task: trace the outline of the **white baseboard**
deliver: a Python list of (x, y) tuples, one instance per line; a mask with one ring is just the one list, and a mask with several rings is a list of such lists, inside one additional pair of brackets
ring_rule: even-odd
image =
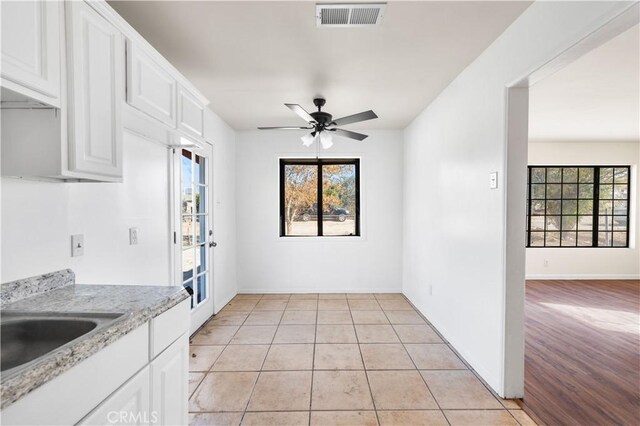
[(237, 293), (233, 293), (223, 298), (224, 303), (214, 303), (214, 313), (216, 314), (230, 302)]
[(616, 274), (562, 274), (558, 275), (552, 274), (531, 274), (526, 276), (526, 280), (640, 280), (640, 275), (628, 274), (614, 275)]
[(331, 290), (312, 288), (279, 288), (278, 290), (268, 289), (253, 288), (251, 289), (238, 289), (239, 294), (283, 294), (297, 293), (301, 294), (308, 293), (378, 293), (402, 293), (402, 288), (389, 288), (370, 290), (372, 289), (331, 289)]

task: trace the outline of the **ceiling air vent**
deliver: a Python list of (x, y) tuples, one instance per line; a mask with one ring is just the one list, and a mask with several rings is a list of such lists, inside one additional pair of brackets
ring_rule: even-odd
[(384, 13), (386, 7), (386, 3), (367, 3), (347, 4), (344, 3), (340, 4), (316, 4), (316, 19), (318, 27), (353, 27), (379, 25), (382, 21)]

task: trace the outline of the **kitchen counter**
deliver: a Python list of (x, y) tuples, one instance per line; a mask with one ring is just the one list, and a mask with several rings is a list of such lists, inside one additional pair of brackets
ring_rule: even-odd
[[(36, 389), (146, 322), (168, 310), (190, 296), (183, 287), (161, 286), (95, 285), (75, 285), (72, 281), (61, 286), (59, 280), (49, 287), (39, 282), (39, 294), (2, 304), (2, 310), (39, 313), (75, 313), (82, 312), (105, 313), (120, 313), (124, 314), (112, 323), (94, 334), (90, 333), (72, 342), (49, 353), (38, 360), (29, 368), (8, 377), (3, 376), (0, 385), (1, 409), (5, 408), (30, 392)], [(12, 283), (2, 284), (9, 289), (17, 287)], [(25, 295), (29, 296), (28, 290)]]

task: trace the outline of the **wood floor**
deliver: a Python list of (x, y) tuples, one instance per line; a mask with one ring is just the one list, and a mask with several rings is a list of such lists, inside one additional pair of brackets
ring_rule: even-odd
[(548, 425), (640, 425), (640, 335), (639, 328), (640, 280), (592, 281), (547, 281), (527, 281), (526, 290), (525, 399), (525, 410), (535, 415), (538, 421)]

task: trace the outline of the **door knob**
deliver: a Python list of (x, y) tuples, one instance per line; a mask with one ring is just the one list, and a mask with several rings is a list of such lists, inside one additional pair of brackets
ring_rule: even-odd
[(213, 241), (209, 243), (209, 247), (217, 247), (217, 243)]

